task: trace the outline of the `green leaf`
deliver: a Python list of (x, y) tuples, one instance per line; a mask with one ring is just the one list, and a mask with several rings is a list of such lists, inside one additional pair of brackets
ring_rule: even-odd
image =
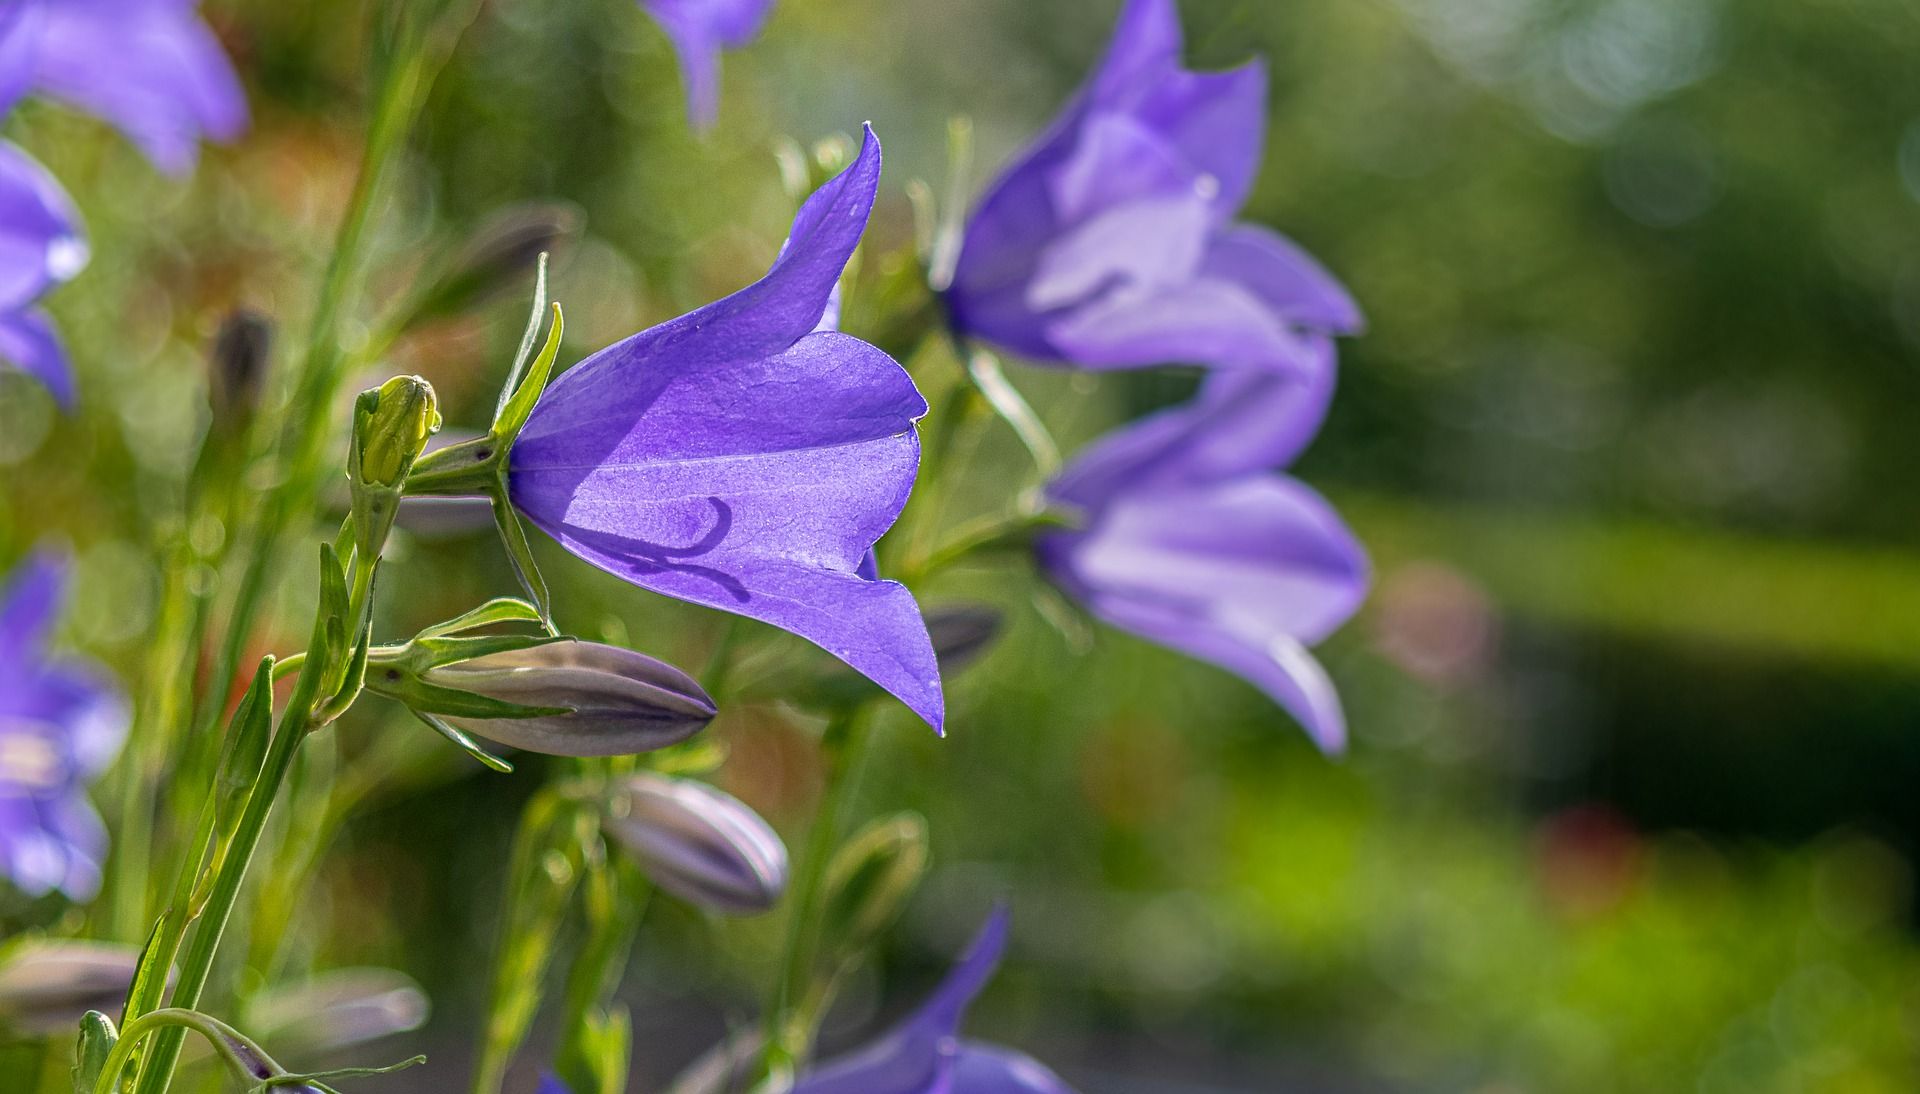
[(275, 659), (270, 655), (262, 659), (249, 687), (229, 723), (227, 752), (218, 776), (215, 809), (215, 830), (222, 845), (230, 837), (261, 769), (273, 730), (273, 673)]
[(75, 1056), (71, 1071), (74, 1094), (94, 1094), (103, 1068), (118, 1038), (118, 1033), (111, 1018), (101, 1012), (89, 1010), (81, 1019), (75, 1049)]

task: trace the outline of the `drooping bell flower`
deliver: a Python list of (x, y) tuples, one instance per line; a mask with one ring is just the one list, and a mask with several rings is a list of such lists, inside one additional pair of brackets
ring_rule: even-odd
[(1005, 908), (994, 911), (965, 954), (932, 996), (902, 1022), (866, 1047), (813, 1068), (798, 1080), (793, 1094), (1072, 1094), (1072, 1088), (1046, 1067), (1024, 1054), (1007, 1048), (961, 1039), (958, 1031), (966, 1009), (991, 976), (1005, 948), (1010, 920)]
[(21, 370), (41, 381), (62, 405), (71, 406), (75, 387), (67, 357), (51, 321), (35, 304), (49, 289), (77, 275), (89, 258), (77, 213), (70, 199), (47, 171), (16, 146), (0, 140), (0, 362)]
[(756, 38), (775, 0), (640, 0), (640, 6), (662, 26), (679, 58), (687, 99), (690, 124), (697, 130), (708, 130), (717, 118), (719, 90), (719, 56), (722, 48), (739, 48)]
[(11, 0), (12, 14), (0, 16), (0, 113), (24, 92), (36, 92), (102, 118), (121, 130), (161, 169), (176, 176), (192, 170), (200, 140), (229, 141), (239, 136), (249, 122), (244, 93), (216, 37), (198, 14), (195, 0)]
[(1264, 227), (1232, 221), (1248, 195), (1260, 162), (1266, 110), (1266, 74), (1259, 60), (1219, 74), (1189, 72), (1181, 67), (1181, 33), (1173, 0), (1128, 0), (1104, 62), (1052, 126), (992, 185), (968, 223), (946, 300), (955, 329), (1041, 363), (1093, 369), (1129, 368), (1174, 363), (1298, 372), (1312, 365), (1311, 334), (1350, 334), (1360, 326), (1360, 315), (1341, 285), (1297, 245)]
[(1213, 372), (1194, 401), (1115, 431), (1073, 460), (1048, 488), (1053, 501), (1080, 512), (1081, 527), (1047, 534), (1036, 540), (1036, 560), (1049, 579), (1103, 622), (1225, 668), (1259, 687), (1296, 718), (1323, 749), (1337, 753), (1345, 744), (1345, 718), (1332, 683), (1308, 649), (1346, 621), (1363, 601), (1369, 574), (1364, 550), (1327, 502), (1301, 481), (1266, 470), (1290, 461), (1311, 437), (1326, 409), (1333, 372), (1329, 346), (1319, 341), (1327, 360), (1301, 377), (1243, 372)]
[(126, 703), (97, 666), (76, 659), (48, 657), (44, 648), (65, 580), (62, 563), (42, 553), (21, 564), (0, 596), (0, 873), (26, 894), (38, 896), (57, 889), (76, 901), (90, 898), (98, 888), (108, 835), (85, 795), (86, 783), (110, 764), (124, 737), (130, 715)]
[(903, 585), (860, 573), (867, 552), (900, 515), (920, 463), (915, 423), (928, 409), (908, 374), (884, 352), (850, 335), (819, 329), (834, 288), (865, 227), (880, 179), (881, 147), (869, 127), (856, 160), (803, 203), (783, 251), (763, 278), (729, 297), (621, 341), (565, 372), (541, 395), (511, 449), (508, 485), (512, 504), (571, 552), (597, 566), (651, 591), (761, 620), (811, 640), (885, 688), (938, 730), (945, 709), (935, 655), (914, 599)]

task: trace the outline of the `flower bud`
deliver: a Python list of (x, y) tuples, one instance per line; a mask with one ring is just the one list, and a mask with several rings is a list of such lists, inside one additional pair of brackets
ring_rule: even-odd
[(915, 813), (901, 813), (871, 822), (838, 850), (829, 867), (822, 928), (831, 955), (841, 960), (867, 948), (890, 928), (917, 887), (929, 864), (927, 823)]
[(700, 730), (718, 714), (714, 702), (693, 678), (672, 665), (631, 650), (593, 642), (566, 640), (484, 654), (427, 668), (418, 678), (427, 687), (408, 689), (397, 666), (370, 678), (370, 686), (385, 690), (423, 712), (437, 715), (463, 730), (508, 746), (541, 753), (584, 757), (634, 754), (677, 744)]
[(305, 981), (264, 990), (250, 1005), (247, 1012), (258, 1036), (289, 1055), (318, 1054), (417, 1029), (428, 1017), (429, 1001), (415, 980), (395, 970), (379, 968), (349, 968), (320, 973)]
[(365, 558), (377, 557), (393, 524), (408, 473), (431, 435), (439, 430), (441, 421), (431, 384), (417, 376), (400, 376), (360, 395), (355, 405), (353, 435), (348, 464), (355, 542)]
[(926, 622), (930, 639), (943, 674), (951, 674), (967, 666), (984, 654), (998, 637), (1004, 620), (1003, 612), (995, 608), (983, 605), (962, 604), (937, 608), (927, 613)]
[(26, 1033), (43, 1034), (72, 1028), (89, 1010), (116, 1010), (130, 988), (139, 960), (138, 948), (98, 942), (63, 941), (27, 944), (9, 955), (0, 966), (0, 1023)]
[(639, 863), (653, 882), (663, 889), (699, 907), (726, 914), (745, 915), (768, 911), (781, 897), (788, 881), (788, 858), (784, 845), (766, 822), (742, 802), (706, 784), (646, 772), (634, 774), (622, 786), (615, 813), (606, 823), (607, 833)]
[(274, 326), (264, 314), (242, 306), (226, 315), (216, 336), (211, 355), (208, 388), (214, 431), (230, 436), (245, 430), (257, 413), (264, 393)]

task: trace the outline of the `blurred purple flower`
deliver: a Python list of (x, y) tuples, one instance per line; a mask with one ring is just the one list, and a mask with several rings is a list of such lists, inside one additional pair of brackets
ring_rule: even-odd
[(1298, 246), (1262, 226), (1233, 223), (1260, 165), (1267, 79), (1260, 61), (1223, 73), (1193, 73), (1180, 67), (1181, 33), (1173, 0), (1128, 0), (1106, 59), (1062, 115), (991, 187), (968, 224), (947, 299), (955, 328), (1040, 362), (1098, 369), (1138, 367), (1177, 362), (1298, 372), (1313, 365), (1310, 333), (1352, 333), (1361, 325), (1360, 312), (1340, 284)]
[(88, 253), (74, 206), (54, 178), (28, 155), (10, 143), (0, 142), (0, 360), (40, 379), (63, 405), (70, 405), (75, 391), (66, 355), (48, 318), (34, 304), (51, 287), (76, 275), (87, 263)]
[(1364, 550), (1327, 502), (1303, 483), (1265, 470), (1291, 461), (1316, 431), (1332, 391), (1331, 343), (1319, 338), (1314, 349), (1323, 360), (1300, 377), (1240, 371), (1212, 373), (1193, 402), (1143, 419), (1106, 436), (1072, 461), (1048, 488), (1052, 500), (1081, 511), (1082, 528), (1046, 534), (1036, 543), (1037, 560), (1050, 579), (1104, 622), (1235, 672), (1260, 688), (1297, 718), (1323, 749), (1335, 753), (1345, 746), (1345, 723), (1338, 696), (1308, 649), (1346, 621), (1363, 601), (1369, 576)]
[(772, 623), (818, 644), (898, 697), (938, 730), (945, 709), (935, 657), (917, 606), (905, 586), (859, 573), (863, 558), (901, 512), (919, 466), (919, 443), (914, 424), (928, 409), (906, 372), (883, 352), (851, 336), (817, 329), (837, 280), (864, 230), (880, 178), (880, 147), (870, 128), (854, 164), (810, 197), (795, 218), (787, 245), (764, 278), (733, 295), (608, 347), (559, 377), (540, 399), (511, 453), (510, 493), (516, 506), (574, 554), (645, 589)]
[(722, 47), (737, 48), (748, 44), (759, 32), (775, 0), (640, 0), (640, 6), (661, 24), (679, 58), (687, 96), (690, 123), (696, 130), (708, 130), (717, 119), (719, 88), (719, 57)]
[(1072, 1088), (1042, 1064), (1017, 1051), (958, 1038), (963, 1013), (993, 973), (1007, 942), (1009, 917), (1004, 907), (995, 911), (957, 965), (929, 999), (899, 1025), (861, 1050), (823, 1063), (800, 1078), (793, 1094), (1072, 1094)]
[(249, 119), (243, 90), (216, 38), (197, 14), (195, 0), (12, 0), (10, 12), (0, 13), (0, 114), (24, 92), (36, 91), (107, 120), (124, 132), (161, 169), (178, 176), (192, 169), (200, 139), (231, 140), (243, 132)]
[(117, 753), (127, 727), (128, 710), (121, 696), (97, 667), (83, 661), (47, 659), (43, 650), (66, 579), (62, 564), (45, 553), (31, 557), (16, 571), (0, 598), (0, 871), (25, 893), (36, 896), (58, 888), (76, 901), (89, 898), (97, 890), (108, 834), (85, 796), (85, 782), (103, 770)]

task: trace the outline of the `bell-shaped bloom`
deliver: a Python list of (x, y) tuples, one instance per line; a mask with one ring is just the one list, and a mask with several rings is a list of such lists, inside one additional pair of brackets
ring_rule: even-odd
[(228, 141), (243, 133), (249, 119), (244, 92), (216, 37), (197, 13), (195, 0), (11, 0), (12, 15), (0, 15), (0, 112), (23, 92), (36, 92), (102, 118), (123, 131), (161, 170), (182, 175), (193, 167), (201, 139)]
[(740, 48), (756, 38), (775, 0), (640, 0), (640, 6), (663, 27), (679, 59), (687, 97), (690, 124), (697, 130), (709, 129), (717, 118), (719, 90), (719, 56), (722, 48)]
[(607, 833), (638, 862), (652, 881), (662, 889), (701, 908), (729, 915), (753, 915), (774, 907), (786, 889), (789, 874), (787, 849), (766, 821), (745, 804), (706, 783), (642, 772), (630, 776), (619, 789), (620, 807), (606, 822)]
[(1316, 429), (1331, 393), (1331, 359), (1301, 378), (1246, 372), (1214, 372), (1194, 401), (1120, 429), (1078, 456), (1049, 487), (1053, 500), (1080, 512), (1082, 527), (1045, 535), (1036, 542), (1037, 561), (1049, 579), (1103, 621), (1159, 644), (1221, 666), (1257, 685), (1296, 718), (1323, 749), (1338, 752), (1345, 744), (1345, 723), (1337, 693), (1308, 649), (1349, 619), (1364, 598), (1369, 574), (1364, 550), (1325, 500), (1299, 480), (1265, 470), (1291, 460)]
[(607, 571), (654, 592), (761, 620), (811, 640), (894, 694), (938, 730), (944, 711), (938, 668), (925, 625), (907, 588), (859, 572), (868, 551), (899, 516), (917, 473), (920, 450), (915, 424), (928, 408), (907, 373), (882, 351), (851, 336), (818, 328), (838, 279), (864, 229), (880, 179), (880, 146), (870, 130), (854, 163), (805, 201), (784, 249), (764, 278), (733, 295), (608, 347), (563, 374), (544, 392), (511, 451), (509, 489), (514, 506), (573, 553)]
[(75, 207), (60, 186), (44, 168), (16, 146), (0, 140), (0, 362), (37, 377), (64, 406), (72, 404), (74, 384), (66, 354), (48, 317), (35, 304), (52, 287), (75, 276), (87, 264), (88, 252)]
[(1005, 908), (996, 910), (957, 965), (929, 999), (893, 1029), (864, 1048), (815, 1067), (797, 1081), (793, 1094), (1072, 1094), (1072, 1088), (1042, 1064), (1012, 1049), (959, 1039), (959, 1027), (968, 1006), (990, 978), (1001, 957), (1007, 939), (1009, 918)]
[(1267, 79), (1259, 61), (1222, 73), (1194, 73), (1180, 67), (1181, 35), (1173, 0), (1129, 0), (1104, 62), (1058, 120), (993, 184), (968, 223), (946, 300), (955, 329), (1043, 363), (1104, 370), (1174, 363), (1297, 372), (1312, 365), (1311, 334), (1355, 332), (1361, 317), (1343, 287), (1297, 245), (1265, 228), (1231, 221), (1248, 195), (1261, 158)]
[(108, 835), (85, 795), (86, 782), (109, 765), (126, 733), (129, 711), (122, 697), (95, 665), (77, 660), (49, 658), (43, 650), (64, 586), (63, 565), (48, 555), (36, 555), (21, 565), (0, 595), (0, 873), (31, 896), (59, 889), (73, 899), (87, 899), (97, 890)]

